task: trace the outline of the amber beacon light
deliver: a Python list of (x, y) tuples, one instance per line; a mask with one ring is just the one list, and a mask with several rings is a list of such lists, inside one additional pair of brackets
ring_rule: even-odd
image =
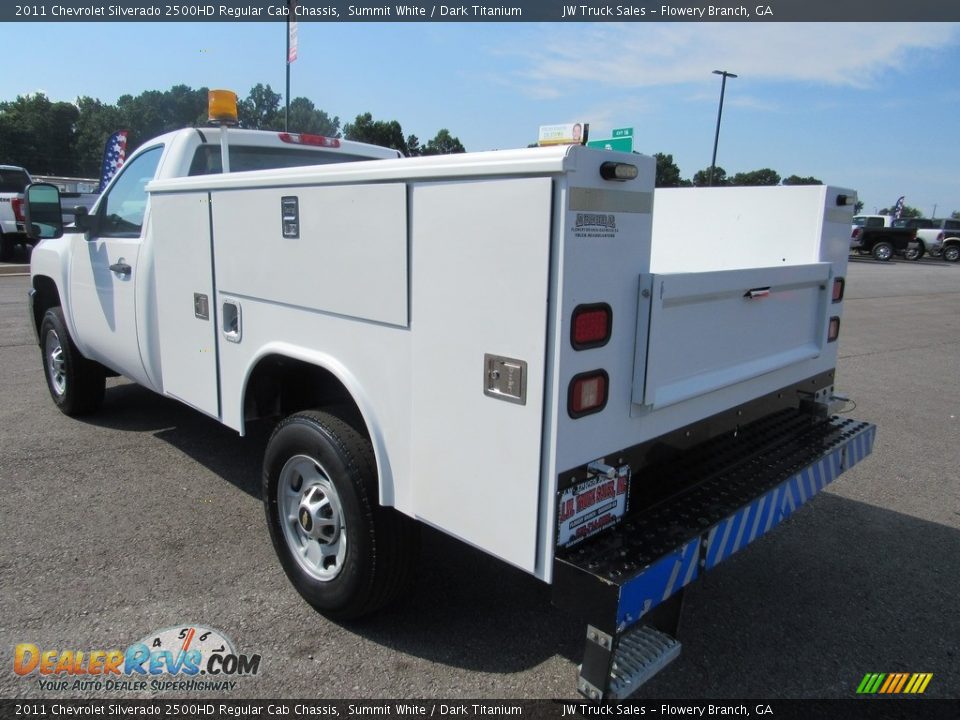
[(238, 120), (237, 105), (237, 95), (233, 91), (220, 89), (208, 90), (208, 120), (212, 123), (216, 123), (232, 125), (237, 124)]

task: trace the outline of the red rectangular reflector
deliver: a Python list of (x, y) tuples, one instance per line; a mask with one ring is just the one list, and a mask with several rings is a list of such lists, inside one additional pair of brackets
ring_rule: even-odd
[(573, 312), (571, 335), (571, 343), (575, 350), (581, 350), (603, 346), (609, 341), (612, 327), (612, 311), (609, 305), (605, 303), (595, 303), (597, 304), (581, 305), (576, 307)]
[(843, 297), (845, 286), (845, 278), (839, 277), (834, 279), (832, 294), (832, 302), (836, 303), (841, 301)]
[(601, 411), (605, 406), (607, 401), (608, 387), (608, 375), (603, 369), (580, 374), (574, 377), (570, 383), (568, 397), (568, 413), (571, 417), (575, 418)]
[(832, 342), (838, 339), (840, 328), (840, 319), (837, 315), (830, 318), (829, 324), (827, 341)]

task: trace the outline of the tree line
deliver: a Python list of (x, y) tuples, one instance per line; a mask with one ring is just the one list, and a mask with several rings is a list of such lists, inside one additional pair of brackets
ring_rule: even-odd
[(769, 168), (737, 173), (731, 176), (720, 166), (714, 166), (712, 182), (710, 184), (710, 166), (696, 172), (690, 180), (682, 178), (680, 170), (674, 161), (672, 154), (655, 153), (656, 165), (656, 187), (704, 187), (710, 185), (717, 187), (722, 186), (759, 186), (792, 185), (823, 185), (822, 181), (812, 176), (804, 177), (793, 174), (784, 178), (777, 172)]
[[(84, 95), (74, 102), (52, 101), (41, 93), (18, 97), (12, 101), (0, 102), (0, 163), (24, 166), (32, 173), (43, 175), (94, 177), (99, 175), (105, 142), (112, 133), (121, 129), (128, 130), (128, 154), (145, 141), (163, 133), (186, 127), (207, 125), (207, 89), (178, 85), (166, 91), (149, 90), (135, 96), (125, 93), (113, 105)], [(357, 116), (353, 122), (341, 125), (340, 117), (332, 117), (305, 97), (295, 97), (290, 102), (288, 126), (290, 132), (309, 133), (370, 143), (394, 148), (409, 156), (465, 152), (464, 145), (446, 129), (440, 129), (432, 139), (422, 142), (415, 134), (405, 135), (399, 122), (375, 120), (369, 112)], [(239, 127), (280, 131), (284, 129), (285, 110), (281, 95), (268, 86), (258, 83), (238, 103)]]
[[(207, 125), (207, 89), (177, 85), (166, 91), (145, 91), (136, 96), (124, 94), (112, 105), (84, 95), (74, 102), (52, 101), (41, 93), (18, 97), (12, 101), (0, 102), (0, 163), (24, 166), (33, 174), (87, 177), (99, 176), (104, 145), (111, 134), (120, 129), (128, 130), (128, 154), (145, 141), (163, 133), (186, 127)], [(339, 117), (330, 115), (305, 97), (294, 97), (290, 103), (288, 125), (290, 131), (365, 142), (396, 149), (408, 156), (432, 155), (466, 152), (460, 140), (444, 127), (424, 143), (415, 134), (405, 134), (398, 120), (377, 120), (368, 112), (357, 115), (353, 122), (342, 123)], [(267, 85), (258, 83), (238, 103), (238, 124), (247, 129), (284, 130), (285, 111), (280, 94)], [(823, 185), (818, 178), (793, 174), (785, 177), (768, 167), (730, 175), (718, 165), (713, 172), (712, 186)], [(671, 154), (656, 153), (656, 187), (702, 187), (709, 185), (710, 167), (699, 170), (689, 179), (683, 177)], [(922, 217), (923, 212), (906, 205), (900, 215), (904, 217)], [(861, 212), (863, 205), (860, 201), (855, 212)], [(885, 208), (879, 213), (890, 214), (892, 210)], [(951, 217), (960, 217), (956, 210)]]

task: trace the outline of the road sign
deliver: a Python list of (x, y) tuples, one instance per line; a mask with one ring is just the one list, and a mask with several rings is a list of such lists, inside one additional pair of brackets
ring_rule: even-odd
[(609, 139), (591, 140), (586, 143), (590, 147), (623, 152), (632, 152), (633, 148), (633, 128), (619, 128), (613, 130)]

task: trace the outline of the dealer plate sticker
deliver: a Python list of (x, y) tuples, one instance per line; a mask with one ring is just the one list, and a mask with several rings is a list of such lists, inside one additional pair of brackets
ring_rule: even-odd
[(558, 523), (557, 544), (561, 547), (567, 547), (616, 524), (627, 511), (631, 471), (628, 464), (617, 468), (617, 475), (613, 478), (602, 476), (594, 477), (576, 484), (561, 492), (558, 505)]

